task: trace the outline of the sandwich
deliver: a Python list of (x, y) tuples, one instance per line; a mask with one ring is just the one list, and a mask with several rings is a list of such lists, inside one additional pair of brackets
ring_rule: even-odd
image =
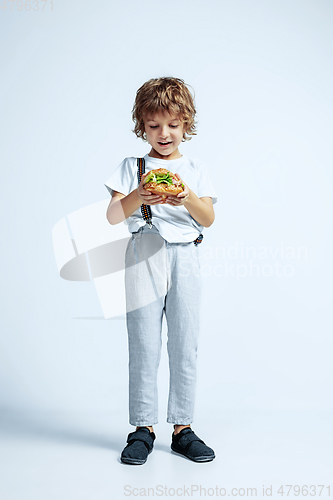
[(152, 193), (161, 195), (165, 200), (168, 195), (173, 195), (175, 196), (184, 190), (184, 184), (173, 173), (163, 167), (158, 169), (152, 170), (148, 173), (143, 182), (143, 187)]

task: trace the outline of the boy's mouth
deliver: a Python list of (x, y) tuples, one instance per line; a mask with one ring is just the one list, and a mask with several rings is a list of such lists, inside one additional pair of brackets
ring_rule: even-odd
[(158, 142), (159, 145), (163, 146), (167, 146), (173, 142), (171, 141), (169, 142)]

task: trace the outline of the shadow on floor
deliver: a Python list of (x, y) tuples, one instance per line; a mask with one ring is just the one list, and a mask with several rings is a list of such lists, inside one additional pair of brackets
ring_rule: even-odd
[[(51, 441), (60, 443), (103, 448), (111, 450), (119, 451), (125, 446), (125, 441), (124, 436), (113, 436), (115, 431), (111, 423), (111, 416), (107, 419), (107, 412), (97, 415), (94, 413), (84, 413), (84, 418), (82, 418), (82, 413), (71, 413), (47, 411), (19, 411), (7, 410), (2, 408), (0, 412), (0, 433), (3, 438), (10, 438), (31, 439), (45, 441)], [(103, 430), (96, 430), (96, 428)]]

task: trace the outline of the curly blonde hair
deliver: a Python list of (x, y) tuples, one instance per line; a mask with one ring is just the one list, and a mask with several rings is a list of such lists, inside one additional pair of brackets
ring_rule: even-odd
[(135, 124), (133, 132), (140, 138), (146, 141), (144, 119), (149, 115), (153, 115), (157, 112), (164, 110), (176, 116), (183, 122), (184, 130), (182, 142), (190, 140), (192, 135), (196, 135), (195, 120), (196, 111), (194, 103), (194, 98), (183, 80), (178, 78), (170, 77), (152, 78), (143, 84), (137, 91), (134, 105), (132, 111), (132, 118)]

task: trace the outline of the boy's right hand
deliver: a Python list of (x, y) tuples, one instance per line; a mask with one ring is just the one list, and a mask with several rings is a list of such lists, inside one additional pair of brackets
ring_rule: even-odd
[(144, 174), (143, 173), (141, 181), (137, 189), (137, 194), (142, 203), (146, 205), (150, 205), (161, 204), (165, 201), (162, 196), (155, 194), (151, 193), (151, 192), (146, 190), (143, 186), (143, 182), (148, 172)]

